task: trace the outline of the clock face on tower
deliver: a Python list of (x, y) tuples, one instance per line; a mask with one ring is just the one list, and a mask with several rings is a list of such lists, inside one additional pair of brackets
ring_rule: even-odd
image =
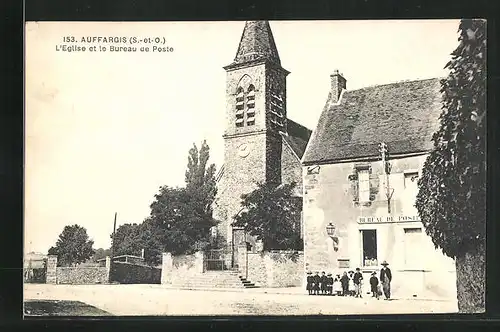
[(247, 157), (249, 155), (251, 148), (250, 144), (244, 143), (238, 147), (238, 155), (243, 158)]

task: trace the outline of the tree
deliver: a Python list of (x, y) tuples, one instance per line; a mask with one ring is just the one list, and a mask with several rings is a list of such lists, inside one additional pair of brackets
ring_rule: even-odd
[(302, 240), (300, 238), (300, 223), (302, 207), (302, 200), (298, 197), (292, 196), (296, 183), (278, 185), (271, 183), (259, 183), (254, 191), (247, 194), (242, 195), (242, 211), (234, 216), (233, 226), (242, 227), (258, 240), (262, 240), (264, 245), (264, 250), (275, 249), (288, 249), (301, 250), (303, 246)]
[(116, 233), (113, 237), (113, 234), (110, 235), (112, 242), (113, 256), (124, 255), (139, 255), (142, 249), (141, 232), (141, 228), (139, 224), (133, 223), (127, 223), (120, 226), (116, 229)]
[(111, 256), (111, 249), (107, 249), (100, 248), (96, 249), (94, 254), (93, 257), (93, 261), (96, 262), (101, 259), (108, 257), (106, 256)]
[(486, 108), (486, 32), (485, 20), (461, 20), (459, 28), (459, 45), (452, 55), (452, 59), (446, 66), (450, 71), (448, 77), (441, 82), (443, 97), (443, 109), (440, 119), (440, 127), (433, 136), (434, 148), (425, 162), (420, 180), (416, 206), (426, 230), (437, 248), (441, 248), (444, 254), (455, 259), (457, 272), (457, 286), (458, 304), (460, 312), (471, 312), (484, 311), (485, 295), (485, 248), (486, 228), (485, 224), (486, 198), (485, 120)]
[(151, 214), (140, 224), (126, 224), (119, 227), (116, 232), (115, 243), (115, 254), (139, 254), (144, 249), (145, 261), (153, 266), (161, 262), (161, 254), (166, 251), (175, 255), (192, 253), (197, 250), (206, 248), (209, 244), (210, 228), (218, 223), (212, 217), (212, 206), (216, 193), (215, 164), (208, 165), (209, 155), (209, 146), (203, 141), (199, 150), (195, 144), (189, 151), (187, 169), (185, 173), (186, 188), (162, 186), (151, 205)]
[(210, 149), (206, 141), (202, 141), (201, 148), (199, 151), (194, 143), (192, 148), (189, 151), (188, 163), (185, 176), (186, 185), (186, 189), (189, 195), (193, 196), (199, 204), (200, 212), (212, 216), (212, 204), (215, 198), (216, 192), (216, 184), (215, 175), (216, 169), (215, 164), (211, 164), (207, 167)]
[(76, 224), (69, 226), (65, 226), (56, 243), (55, 247), (50, 247), (48, 254), (51, 255), (57, 255), (59, 266), (73, 266), (85, 262), (94, 254), (93, 245), (93, 241), (89, 239), (89, 237), (85, 228)]
[(164, 250), (173, 254), (178, 254), (191, 253), (202, 248), (208, 244), (210, 235), (209, 231), (211, 227), (216, 225), (216, 221), (212, 217), (211, 212), (211, 208), (207, 206), (208, 199), (202, 194), (204, 190), (197, 191), (184, 188), (172, 188), (165, 186), (160, 189), (160, 193), (155, 197), (156, 199), (151, 206), (151, 216), (147, 223), (152, 230), (151, 232), (156, 234), (156, 238), (160, 237)]

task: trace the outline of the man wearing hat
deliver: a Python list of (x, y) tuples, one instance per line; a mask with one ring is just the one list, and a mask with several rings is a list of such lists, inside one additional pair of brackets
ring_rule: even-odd
[(382, 263), (382, 268), (380, 272), (380, 280), (382, 284), (383, 291), (385, 296), (385, 300), (389, 300), (390, 298), (390, 284), (392, 280), (392, 275), (391, 271), (388, 267), (389, 264), (384, 260)]
[(313, 291), (313, 279), (312, 272), (308, 270), (306, 280), (307, 281), (306, 290), (307, 290), (309, 295), (312, 295)]

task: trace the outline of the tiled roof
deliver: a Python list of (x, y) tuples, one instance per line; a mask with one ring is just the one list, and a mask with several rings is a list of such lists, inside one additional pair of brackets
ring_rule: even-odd
[(277, 49), (270, 26), (268, 21), (246, 21), (236, 56), (234, 60), (234, 64), (244, 63), (250, 61), (265, 59), (269, 60), (277, 64), (280, 64), (280, 60)]
[(424, 80), (408, 81), (371, 87), (350, 91), (344, 91), (341, 97), (340, 104), (333, 104), (330, 95), (311, 139), (303, 160), (305, 164), (328, 162), (357, 158), (373, 157), (378, 156), (378, 144), (382, 142), (386, 143), (390, 154), (399, 154), (423, 152), (429, 151), (433, 146), (431, 139), (433, 134), (438, 128), (441, 109), (441, 101), (440, 82), (438, 78)]
[(311, 130), (287, 118), (287, 131), (288, 135), (284, 134), (282, 135), (284, 140), (285, 140), (294, 152), (298, 157), (298, 158), (302, 158), (306, 148), (308, 142), (311, 135)]

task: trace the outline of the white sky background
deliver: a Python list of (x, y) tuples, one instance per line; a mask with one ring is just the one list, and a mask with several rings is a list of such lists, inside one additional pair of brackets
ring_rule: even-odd
[[(45, 252), (54, 244), (65, 225), (76, 224), (86, 227), (95, 247), (109, 248), (115, 210), (118, 214), (117, 226), (127, 222), (141, 222), (149, 213), (149, 206), (161, 185), (183, 185), (188, 151), (192, 145), (206, 139), (211, 149), (211, 161), (219, 167), (223, 161), (223, 144), (222, 137), (225, 107), (225, 72), (222, 67), (233, 62), (245, 22), (95, 23), (65, 23), (45, 22), (26, 24), (26, 137), (25, 188), (25, 250)], [(446, 76), (444, 68), (457, 44), (459, 20), (429, 20), (420, 21), (272, 21), (271, 26), (283, 67), (291, 72), (287, 79), (287, 111), (289, 117), (313, 130), (327, 98), (330, 85), (330, 74), (337, 68), (346, 77), (348, 90), (400, 81)], [(79, 53), (55, 52), (56, 45), (61, 45), (63, 36), (109, 36), (166, 37), (168, 45), (174, 48), (173, 53)]]

